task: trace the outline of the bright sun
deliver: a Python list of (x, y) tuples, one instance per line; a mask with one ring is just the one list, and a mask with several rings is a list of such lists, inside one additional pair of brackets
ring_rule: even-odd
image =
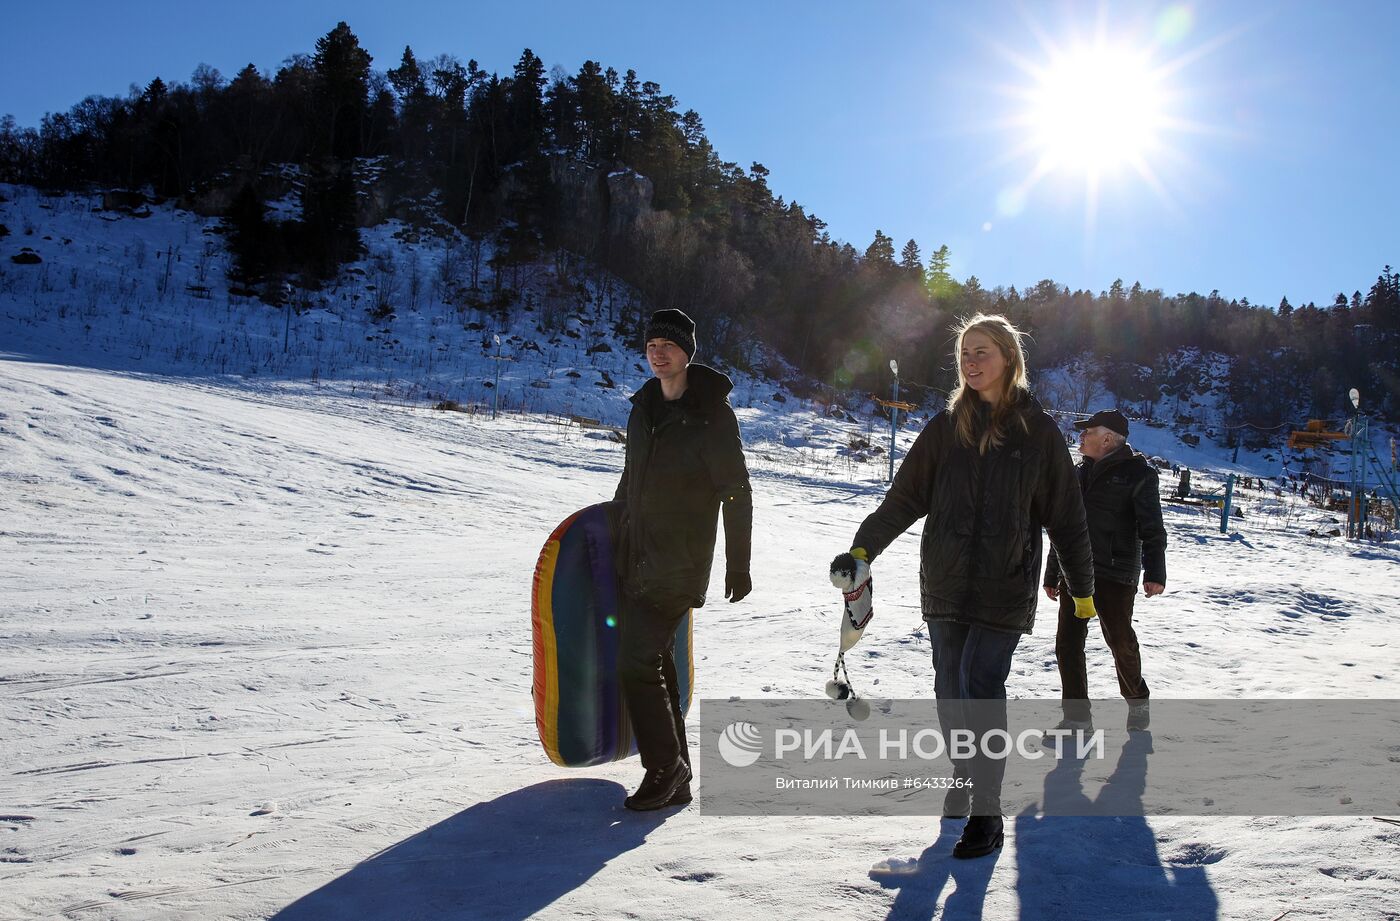
[(1101, 45), (1061, 52), (1035, 74), (1036, 85), (1029, 90), (1026, 120), (1033, 133), (1032, 146), (1041, 156), (1040, 171), (1070, 171), (1094, 178), (1130, 165), (1140, 171), (1147, 169), (1148, 157), (1158, 148), (1164, 124), (1164, 94), (1159, 77), (1144, 54)]
[(1193, 16), (1188, 5), (1177, 3), (1121, 29), (1111, 29), (1103, 16), (1087, 33), (1070, 24), (1062, 40), (1030, 19), (1025, 23), (1040, 47), (1031, 53), (1015, 50), (992, 38), (989, 43), (1022, 77), (996, 88), (1012, 102), (1004, 116), (993, 123), (1008, 142), (986, 168), (993, 171), (1020, 161), (1027, 170), (1001, 187), (996, 196), (996, 217), (1012, 220), (1025, 211), (1037, 187), (1048, 180), (1059, 180), (1050, 194), (1062, 201), (1081, 184), (1087, 242), (1094, 236), (1100, 199), (1109, 194), (1121, 202), (1135, 184), (1151, 191), (1167, 211), (1180, 217), (1179, 190), (1171, 188), (1193, 164), (1190, 137), (1215, 133), (1215, 129), (1188, 114), (1201, 104), (1201, 88), (1182, 84), (1187, 66), (1231, 39), (1233, 33), (1202, 41), (1192, 38)]

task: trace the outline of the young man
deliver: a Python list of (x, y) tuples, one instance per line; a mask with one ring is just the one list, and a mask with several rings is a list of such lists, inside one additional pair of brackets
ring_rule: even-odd
[(619, 674), (646, 776), (637, 791), (624, 802), (629, 809), (648, 810), (689, 802), (691, 771), (674, 658), (674, 635), (689, 610), (703, 605), (707, 591), (721, 505), (724, 519), (726, 560), (725, 597), (735, 603), (751, 592), (750, 563), (752, 502), (738, 424), (727, 398), (733, 385), (723, 373), (691, 361), (696, 350), (694, 321), (679, 309), (654, 312), (646, 330), (646, 355), (654, 376), (632, 398), (624, 470), (614, 498), (626, 504), (617, 559), (624, 589)]
[[(1101, 629), (1114, 658), (1120, 691), (1129, 704), (1128, 730), (1146, 730), (1149, 724), (1149, 689), (1142, 677), (1139, 645), (1132, 623), (1134, 601), (1140, 574), (1145, 595), (1150, 598), (1163, 592), (1166, 581), (1165, 551), (1167, 540), (1161, 512), (1157, 472), (1142, 454), (1135, 452), (1128, 443), (1129, 422), (1118, 410), (1105, 410), (1073, 425), (1080, 431), (1080, 461), (1077, 470), (1084, 498), (1095, 573), (1094, 599)], [(1085, 653), (1088, 622), (1074, 616), (1073, 602), (1063, 587), (1059, 562), (1053, 545), (1047, 562), (1043, 588), (1050, 599), (1061, 601), (1055, 652), (1062, 683), (1064, 718), (1057, 730), (1088, 730), (1092, 724), (1088, 698)]]

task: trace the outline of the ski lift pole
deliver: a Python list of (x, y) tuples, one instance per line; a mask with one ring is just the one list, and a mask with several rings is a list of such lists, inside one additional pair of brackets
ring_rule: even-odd
[(499, 375), (500, 363), (502, 359), (501, 352), (502, 345), (500, 335), (496, 333), (493, 338), (496, 346), (494, 379), (493, 380), (493, 397), (492, 420), (497, 418), (499, 399)]
[(892, 405), (899, 402), (899, 375), (897, 360), (891, 359), (889, 365), (893, 375), (893, 390), (891, 410), (891, 430), (889, 456), (889, 480), (893, 482), (896, 442), (898, 405)]
[(1231, 509), (1233, 490), (1236, 477), (1235, 474), (1229, 474), (1226, 483), (1224, 499), (1222, 505), (1220, 528), (1221, 533), (1227, 533), (1229, 513)]
[(1357, 539), (1364, 539), (1366, 535), (1366, 526), (1369, 513), (1369, 503), (1367, 495), (1367, 450), (1369, 444), (1368, 421), (1364, 415), (1358, 413), (1356, 430), (1358, 463), (1358, 492)]
[[(1362, 423), (1362, 419), (1359, 408), (1360, 395), (1358, 389), (1352, 388), (1349, 392), (1348, 396), (1355, 412), (1350, 424), (1351, 450), (1349, 477), (1349, 485), (1347, 535), (1348, 539), (1360, 539), (1363, 535), (1361, 505), (1364, 501), (1364, 493), (1361, 486), (1364, 476), (1364, 469), (1358, 469), (1358, 455), (1361, 443), (1359, 435)], [(1360, 463), (1364, 465), (1364, 458), (1360, 458)]]

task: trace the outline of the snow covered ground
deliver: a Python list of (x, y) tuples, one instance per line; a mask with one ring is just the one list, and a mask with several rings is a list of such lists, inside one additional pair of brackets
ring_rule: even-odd
[[(614, 281), (590, 272), (573, 301), (550, 300), (548, 272), (509, 315), (461, 307), (462, 242), (404, 240), (393, 223), (364, 231), (370, 255), (292, 313), (229, 294), (215, 223), (161, 204), (132, 217), (95, 210), (96, 198), (0, 187), (0, 458), (0, 918), (741, 918), (1246, 918), (1400, 918), (1400, 826), (1372, 819), (1015, 818), (997, 857), (963, 864), (947, 856), (961, 824), (930, 818), (719, 818), (693, 808), (643, 817), (620, 808), (637, 762), (573, 772), (549, 765), (535, 737), (530, 694), (529, 579), (543, 539), (569, 512), (613, 493), (623, 455), (605, 431), (566, 424), (570, 414), (622, 425), (628, 393), (645, 378), (638, 354), (611, 326), (628, 299)], [(1394, 596), (1400, 549), (1306, 536), (1335, 526), (1336, 516), (1248, 489), (1226, 535), (1200, 510), (1169, 505), (1169, 592), (1138, 604), (1147, 675), (1156, 697), (1399, 697), (1400, 603)], [(732, 376), (756, 492), (754, 594), (736, 606), (715, 599), (696, 616), (698, 697), (817, 697), (829, 673), (840, 611), (825, 568), (880, 498), (886, 459), (851, 443), (886, 444), (887, 423), (795, 397), (790, 370), (760, 349)], [(917, 600), (917, 539), (906, 536), (880, 560), (877, 617), (849, 663), (866, 696), (931, 697), (933, 677)], [(1134, 428), (1138, 448), (1192, 467), (1202, 489), (1229, 471), (1273, 477), (1279, 459), (1182, 444), (1173, 429)], [(1052, 620), (1045, 615), (1018, 652), (1010, 691), (1023, 699), (1057, 696)], [(1091, 691), (1109, 697), (1116, 688), (1107, 649), (1091, 643)], [(488, 405), (498, 393), (503, 417), (430, 410), (436, 399)], [(365, 308), (391, 286), (401, 305), (393, 321), (372, 321)], [(22, 246), (40, 253), (42, 264), (10, 263)], [(902, 454), (919, 425), (900, 431)]]
[[(9, 357), (0, 372), (0, 918), (826, 918), (1392, 919), (1400, 917), (1400, 826), (1368, 818), (1014, 818), (997, 857), (962, 863), (948, 857), (961, 823), (930, 818), (717, 818), (698, 808), (633, 815), (620, 802), (641, 775), (636, 762), (572, 772), (549, 765), (535, 737), (530, 696), (529, 578), (543, 538), (567, 513), (613, 492), (622, 450), (607, 438), (538, 415), (486, 418), (274, 383), (140, 373)], [(1400, 607), (1396, 548), (1304, 538), (1301, 523), (1250, 515), (1224, 535), (1200, 513), (1168, 505), (1170, 587), (1164, 597), (1138, 601), (1147, 675), (1157, 697), (1400, 697)], [(852, 481), (830, 465), (755, 462), (755, 593), (737, 606), (713, 599), (695, 618), (700, 696), (820, 696), (834, 646), (839, 608), (824, 571), (881, 495), (872, 477)], [(881, 559), (878, 614), (852, 662), (852, 678), (873, 696), (932, 696), (927, 638), (917, 613), (916, 538), (907, 535)], [(1018, 652), (1010, 687), (1016, 697), (1056, 696), (1052, 621), (1046, 615)], [(1113, 694), (1112, 664), (1103, 645), (1091, 642), (1091, 690)]]

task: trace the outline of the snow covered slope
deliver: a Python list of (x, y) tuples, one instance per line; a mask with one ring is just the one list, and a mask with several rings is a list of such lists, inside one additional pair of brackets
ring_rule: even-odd
[[(491, 918), (1245, 918), (1394, 919), (1400, 911), (1400, 826), (1371, 819), (1014, 818), (998, 857), (958, 863), (948, 857), (960, 823), (929, 818), (706, 818), (700, 808), (640, 816), (620, 807), (641, 772), (635, 762), (574, 772), (550, 765), (535, 738), (530, 697), (529, 577), (545, 535), (572, 510), (611, 494), (622, 465), (618, 444), (542, 414), (489, 418), (252, 379), (158, 375), (9, 357), (0, 360), (0, 850), (0, 918), (476, 919)], [(1146, 674), (1157, 696), (1400, 697), (1399, 551), (1299, 537), (1299, 527), (1253, 513), (1223, 536), (1212, 519), (1168, 506), (1170, 589), (1139, 605)], [(714, 599), (696, 616), (697, 678), (702, 696), (819, 696), (835, 645), (839, 606), (824, 569), (880, 498), (879, 485), (827, 465), (755, 461), (755, 593), (737, 606)], [(932, 696), (928, 641), (917, 611), (917, 539), (906, 535), (881, 560), (878, 614), (851, 663), (857, 685), (877, 696)], [(1052, 621), (1045, 616), (1018, 652), (1009, 689), (1018, 697), (1056, 696)], [(1091, 690), (1113, 694), (1112, 665), (1102, 644), (1090, 643)], [(749, 409), (745, 424), (782, 428)], [(827, 422), (809, 414), (793, 423), (818, 429)]]
[[(361, 232), (368, 254), (319, 291), (291, 290), (295, 310), (240, 296), (226, 278), (230, 262), (217, 222), (164, 204), (142, 207), (138, 216), (100, 209), (101, 195), (46, 195), (32, 188), (0, 184), (0, 222), (11, 234), (0, 238), (0, 352), (88, 367), (171, 375), (287, 393), (308, 391), (420, 406), (451, 399), (470, 412), (526, 413), (592, 419), (611, 427), (625, 426), (629, 396), (648, 376), (639, 344), (618, 333), (623, 312), (636, 313), (635, 293), (606, 273), (576, 264), (561, 276), (552, 262), (522, 273), (510, 311), (495, 309), (490, 244), (422, 235), (394, 220)], [(847, 479), (878, 483), (887, 472), (888, 421), (868, 412), (859, 418), (826, 404), (798, 398), (787, 386), (799, 377), (780, 357), (751, 342), (743, 370), (700, 354), (734, 379), (732, 401), (745, 428), (755, 463), (778, 469), (838, 472)], [(927, 414), (902, 417), (901, 450), (907, 450)], [(19, 266), (7, 258), (27, 247), (43, 262)], [(374, 319), (370, 309), (381, 303), (397, 307), (390, 318)], [(480, 287), (468, 288), (474, 260)], [(876, 445), (874, 450), (850, 448), (853, 441)]]
[[(288, 290), (289, 310), (240, 295), (226, 277), (231, 263), (217, 222), (159, 203), (135, 212), (103, 210), (101, 195), (48, 195), (32, 188), (0, 184), (0, 278), (0, 349), (66, 364), (204, 378), (247, 386), (350, 395), (423, 406), (448, 398), (468, 408), (591, 418), (614, 428), (625, 423), (629, 395), (647, 376), (638, 343), (618, 333), (622, 316), (636, 313), (636, 293), (606, 273), (574, 260), (564, 270), (551, 259), (510, 277), (520, 285), (514, 296), (495, 293), (490, 242), (437, 236), (393, 221), (362, 231), (367, 254), (319, 291)], [(815, 468), (861, 482), (879, 482), (887, 469), (888, 423), (868, 400), (856, 415), (793, 394), (813, 391), (787, 363), (757, 342), (748, 344), (741, 369), (715, 362), (735, 380), (734, 402), (759, 462), (788, 469)], [(1289, 461), (1297, 474), (1299, 461), (1272, 450), (1234, 454), (1210, 438), (1224, 422), (1222, 401), (1229, 363), (1221, 356), (1199, 356), (1187, 350), (1174, 359), (1199, 364), (1200, 393), (1159, 401), (1159, 418), (1187, 408), (1202, 421), (1185, 427), (1203, 438), (1194, 446), (1181, 441), (1181, 427), (1134, 426), (1134, 446), (1199, 472), (1275, 477)], [(900, 450), (905, 450), (936, 404), (901, 419)], [(1047, 400), (1062, 388), (1063, 369), (1031, 369)], [(43, 261), (22, 266), (9, 260), (27, 247)], [(294, 201), (274, 202), (281, 217), (294, 216)], [(1389, 433), (1376, 428), (1372, 439), (1385, 454)], [(394, 308), (376, 320), (375, 307)], [(1105, 392), (1093, 407), (1112, 402)]]
[[(925, 819), (750, 819), (626, 813), (619, 804), (640, 776), (636, 762), (579, 772), (550, 766), (535, 738), (530, 693), (529, 583), (537, 551), (551, 528), (571, 511), (613, 493), (622, 450), (603, 430), (568, 423), (570, 415), (620, 426), (644, 368), (613, 327), (629, 296), (613, 279), (582, 271), (563, 295), (543, 268), (511, 316), (459, 306), (464, 261), (465, 241), (417, 240), (400, 224), (366, 230), (367, 258), (291, 312), (228, 294), (225, 254), (211, 222), (159, 205), (132, 216), (94, 210), (96, 198), (0, 190), (0, 460), (0, 918), (764, 918), (1275, 918), (1394, 918), (1400, 910), (1399, 826), (1368, 819), (1016, 819), (1000, 856), (966, 865), (947, 857), (960, 823)], [(1158, 697), (1400, 697), (1397, 550), (1305, 536), (1334, 526), (1333, 518), (1289, 499), (1245, 489), (1227, 535), (1199, 511), (1168, 505), (1170, 590), (1139, 607), (1147, 674)], [(756, 347), (744, 371), (730, 368), (756, 489), (755, 594), (734, 607), (714, 600), (696, 618), (700, 695), (819, 696), (834, 649), (839, 608), (824, 569), (880, 498), (887, 460), (857, 443), (886, 444), (885, 422), (794, 397), (790, 369)], [(918, 616), (916, 538), (904, 537), (880, 560), (878, 616), (850, 663), (856, 684), (873, 696), (932, 696), (927, 634)], [(1046, 617), (1018, 652), (1010, 690), (1020, 698), (1057, 695), (1051, 624)], [(1139, 448), (1194, 466), (1203, 487), (1231, 468), (1220, 448), (1186, 449), (1170, 428), (1134, 432)], [(1092, 692), (1115, 692), (1107, 649), (1090, 644)], [(1274, 475), (1278, 461), (1242, 454), (1237, 472)], [(398, 312), (385, 323), (368, 313), (390, 290)], [(902, 454), (926, 416), (899, 433)], [(443, 398), (478, 412), (434, 412)], [(43, 262), (10, 262), (26, 246)]]

